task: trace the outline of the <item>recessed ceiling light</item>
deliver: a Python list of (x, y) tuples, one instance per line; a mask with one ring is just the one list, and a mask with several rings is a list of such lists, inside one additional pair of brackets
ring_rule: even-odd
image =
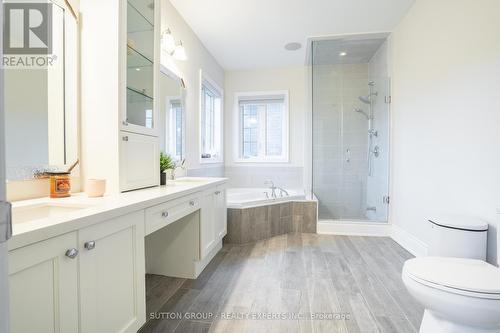
[(136, 68), (136, 71), (140, 71), (141, 69), (140, 68)]
[(303, 46), (300, 43), (296, 42), (289, 42), (291, 43), (287, 43), (284, 47), (286, 50), (293, 51), (300, 49)]
[(342, 57), (347, 55), (347, 52), (340, 52), (339, 55), (340, 56)]

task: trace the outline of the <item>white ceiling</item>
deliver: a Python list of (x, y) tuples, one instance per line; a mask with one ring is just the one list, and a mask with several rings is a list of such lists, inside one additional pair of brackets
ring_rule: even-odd
[[(209, 0), (170, 0), (175, 7), (220, 64), (226, 70), (278, 67), (304, 64), (306, 57), (306, 42), (309, 37), (333, 36), (343, 34), (378, 32), (391, 31), (413, 4), (414, 0)], [(300, 42), (303, 46), (299, 51), (285, 51), (284, 45), (289, 42)]]
[(317, 65), (353, 64), (360, 64), (369, 62), (386, 39), (388, 35), (386, 34), (371, 34), (370, 38), (357, 38), (355, 39), (349, 38), (322, 40), (315, 41), (312, 47), (313, 59), (313, 63)]

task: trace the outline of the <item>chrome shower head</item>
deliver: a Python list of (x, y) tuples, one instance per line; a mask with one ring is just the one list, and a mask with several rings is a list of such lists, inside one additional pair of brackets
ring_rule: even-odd
[(371, 103), (370, 98), (370, 96), (360, 96), (358, 97), (360, 101), (366, 104), (370, 104)]
[(366, 104), (370, 104), (371, 102), (371, 97), (373, 96), (377, 96), (378, 94), (378, 92), (373, 92), (366, 96), (360, 96), (358, 97), (360, 101), (361, 101)]

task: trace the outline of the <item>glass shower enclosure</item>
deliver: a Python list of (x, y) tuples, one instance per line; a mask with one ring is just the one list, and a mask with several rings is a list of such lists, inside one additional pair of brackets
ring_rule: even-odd
[(311, 50), (312, 80), (312, 190), (318, 201), (318, 212), (320, 220), (359, 222), (387, 222), (388, 216), (389, 162), (390, 84), (387, 72), (387, 45), (385, 38), (350, 38), (313, 41)]

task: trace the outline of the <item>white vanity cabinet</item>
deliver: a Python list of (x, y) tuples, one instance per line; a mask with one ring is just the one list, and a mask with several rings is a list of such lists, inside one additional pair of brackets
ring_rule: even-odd
[[(131, 193), (121, 194), (116, 198), (103, 198), (103, 205), (99, 211), (97, 206), (87, 216), (80, 210), (74, 219), (66, 218), (57, 223), (57, 217), (30, 221), (42, 225), (50, 221), (51, 225), (14, 235), (9, 244), (9, 270), (11, 321), (11, 333), (39, 332), (120, 333), (137, 332), (146, 321), (145, 273), (195, 279), (222, 247), (222, 238), (226, 233), (225, 179), (216, 179), (199, 185), (175, 184), (164, 188), (148, 189)], [(16, 220), (16, 211), (14, 206), (14, 220)]]
[(227, 234), (227, 218), (226, 195), (226, 185), (220, 185), (216, 187), (215, 196), (215, 229), (217, 238), (220, 240)]
[(40, 332), (78, 332), (78, 259), (77, 232), (73, 232), (52, 238), (10, 251), (9, 256), (10, 315), (11, 333)]
[(144, 236), (144, 216), (143, 211), (139, 211), (79, 230), (80, 276), (81, 333), (137, 332), (145, 321), (145, 299)]
[(220, 185), (212, 189), (208, 190), (204, 192), (200, 225), (200, 256), (203, 260), (215, 247), (227, 233), (227, 220), (225, 190), (225, 185)]
[(159, 166), (159, 141), (157, 137), (120, 131), (120, 187), (121, 191), (125, 191), (154, 186), (159, 185), (159, 179), (160, 175)]
[(215, 217), (215, 195), (213, 190), (208, 190), (203, 193), (201, 213), (200, 220), (200, 257), (201, 259), (205, 258), (216, 245)]
[(11, 309), (11, 333), (42, 332), (70, 332), (93, 333), (136, 332), (145, 321), (144, 215), (143, 210), (106, 221), (69, 233), (9, 251), (9, 274)]

